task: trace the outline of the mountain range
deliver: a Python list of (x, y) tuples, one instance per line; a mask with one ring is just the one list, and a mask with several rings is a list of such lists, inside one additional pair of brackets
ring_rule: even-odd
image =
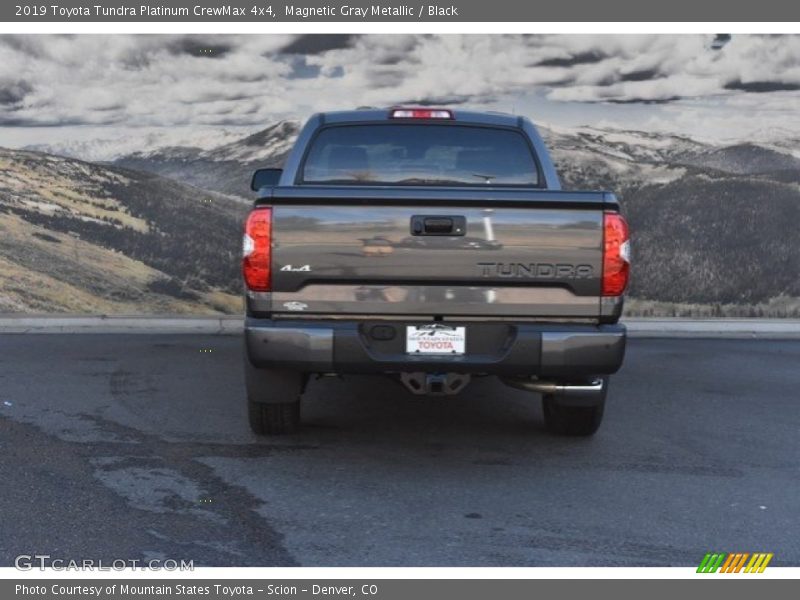
[(0, 148), (0, 301), (0, 312), (48, 313), (55, 312), (117, 314), (158, 313), (232, 313), (241, 308), (238, 268), (242, 220), (248, 208), (246, 203), (215, 192), (201, 190), (156, 175), (37, 152)]
[(197, 147), (171, 146), (143, 152), (137, 152), (116, 158), (112, 163), (118, 166), (155, 173), (193, 186), (243, 198), (251, 198), (250, 181), (253, 172), (256, 168), (281, 166), (299, 131), (300, 124), (295, 121), (282, 121), (243, 138), (207, 149)]
[(631, 228), (634, 257), (630, 295), (637, 299), (682, 304), (764, 306), (778, 298), (800, 297), (800, 231), (795, 225), (800, 217), (800, 160), (790, 144), (739, 142), (728, 145), (713, 145), (682, 137), (643, 133), (584, 129), (575, 131), (543, 131), (566, 189), (598, 187), (614, 191), (620, 199)]
[[(656, 306), (655, 314), (675, 314), (675, 306), (715, 307), (713, 314), (750, 314), (781, 299), (800, 297), (800, 234), (796, 226), (800, 211), (800, 140), (773, 135), (767, 140), (712, 143), (677, 135), (586, 127), (574, 128), (540, 127), (566, 189), (608, 189), (618, 194), (632, 229), (634, 260), (631, 287), (634, 306)], [(115, 286), (125, 292), (109, 301), (134, 308), (146, 300), (147, 310), (181, 311), (189, 309), (237, 312), (239, 224), (252, 197), (248, 184), (254, 168), (281, 165), (299, 132), (299, 122), (283, 121), (233, 141), (225, 135), (217, 145), (152, 147), (118, 156), (108, 163), (91, 163), (34, 152), (3, 150), (0, 159), (0, 225), (8, 222), (34, 236), (36, 248), (52, 249), (54, 244), (91, 244), (114, 258), (133, 261), (142, 272), (102, 287), (98, 277), (78, 277), (93, 295), (108, 299)], [(30, 174), (57, 167), (62, 188), (58, 195), (47, 182)], [(14, 301), (3, 310), (37, 308), (21, 299), (26, 286), (19, 283)], [(29, 173), (26, 181), (9, 186), (6, 170), (16, 173)], [(80, 195), (80, 210), (63, 198), (74, 193)], [(0, 260), (9, 260), (7, 245), (0, 241)], [(46, 241), (42, 235), (58, 238), (58, 242)], [(800, 317), (799, 302), (794, 309)]]

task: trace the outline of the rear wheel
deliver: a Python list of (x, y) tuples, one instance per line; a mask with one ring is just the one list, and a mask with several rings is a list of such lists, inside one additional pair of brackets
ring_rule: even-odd
[(609, 379), (605, 378), (602, 392), (592, 395), (598, 398), (591, 398), (589, 404), (579, 405), (569, 402), (567, 398), (554, 394), (544, 395), (542, 399), (545, 424), (547, 430), (555, 434), (569, 436), (591, 436), (598, 430), (602, 422)]
[(277, 435), (294, 433), (300, 428), (300, 401), (305, 381), (304, 373), (271, 369), (257, 369), (245, 358), (245, 367), (248, 417), (251, 430), (258, 435)]

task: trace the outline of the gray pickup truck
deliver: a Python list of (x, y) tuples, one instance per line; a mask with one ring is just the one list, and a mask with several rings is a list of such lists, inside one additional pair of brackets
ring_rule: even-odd
[(245, 366), (250, 427), (257, 434), (291, 433), (300, 426), (300, 400), (311, 375), (383, 374), (396, 379), (413, 394), (458, 394), (475, 376), (495, 376), (512, 386), (542, 395), (545, 426), (553, 433), (591, 436), (601, 423), (610, 375), (622, 366), (627, 333), (620, 319), (630, 263), (628, 228), (612, 193), (561, 191), (559, 179), (540, 136), (531, 122), (519, 116), (425, 108), (400, 107), (317, 114), (306, 123), (282, 170), (265, 168), (254, 173), (252, 186), (259, 196), (246, 222), (243, 247), (243, 273), (246, 291)]

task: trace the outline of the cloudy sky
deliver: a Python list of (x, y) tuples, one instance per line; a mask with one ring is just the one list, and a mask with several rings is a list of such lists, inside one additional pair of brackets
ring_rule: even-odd
[(588, 125), (681, 133), (705, 139), (743, 139), (800, 134), (800, 36), (735, 36), (720, 49), (712, 48), (713, 35), (554, 35), (550, 36), (474, 35), (375, 35), (101, 36), (1, 35), (0, 40), (0, 145), (15, 146), (55, 141), (126, 137), (167, 131), (186, 138), (224, 129), (233, 132), (253, 131), (281, 118), (304, 118), (314, 111), (415, 102), (494, 109), (524, 114), (541, 123), (565, 126)]

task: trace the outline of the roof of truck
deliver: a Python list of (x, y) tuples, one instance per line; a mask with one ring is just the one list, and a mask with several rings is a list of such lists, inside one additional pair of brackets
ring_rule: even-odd
[[(444, 107), (394, 106), (385, 108), (375, 108), (319, 113), (324, 123), (364, 122), (369, 121), (395, 121), (390, 116), (392, 110), (401, 109), (448, 110), (453, 116), (453, 120), (442, 119), (442, 121), (469, 123), (510, 127), (520, 127), (522, 123), (522, 117), (505, 113), (493, 112), (484, 112), (455, 109)], [(435, 121), (439, 119), (424, 119), (428, 121)], [(414, 119), (402, 119), (406, 121), (411, 121)]]

